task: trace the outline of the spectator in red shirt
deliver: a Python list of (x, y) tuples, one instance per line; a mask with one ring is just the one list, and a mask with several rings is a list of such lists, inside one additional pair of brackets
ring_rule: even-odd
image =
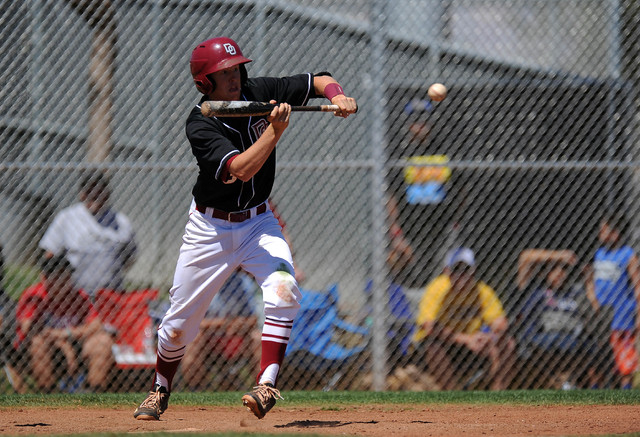
[(63, 355), (62, 363), (66, 365), (67, 376), (73, 377), (77, 374), (81, 364), (86, 362), (88, 389), (95, 391), (104, 391), (108, 382), (108, 373), (113, 367), (112, 340), (109, 334), (105, 331), (88, 295), (81, 290), (75, 289), (72, 280), (73, 268), (63, 255), (44, 260), (40, 282), (26, 289), (21, 296), (16, 311), (17, 326), (16, 348), (29, 358), (30, 369), (39, 389), (43, 391), (51, 391), (55, 389), (58, 377), (54, 371), (59, 365), (54, 358)]

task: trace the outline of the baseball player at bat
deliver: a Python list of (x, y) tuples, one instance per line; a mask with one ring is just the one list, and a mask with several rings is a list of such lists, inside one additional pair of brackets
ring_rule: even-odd
[[(234, 270), (241, 268), (255, 277), (263, 292), (265, 319), (262, 333), (261, 360), (255, 387), (241, 398), (243, 403), (260, 420), (273, 407), (280, 395), (276, 385), (295, 316), (299, 310), (301, 295), (295, 277), (291, 251), (283, 236), (282, 230), (267, 201), (274, 182), (276, 163), (276, 145), (289, 124), (292, 105), (304, 106), (312, 98), (325, 97), (340, 108), (334, 114), (345, 118), (354, 113), (357, 107), (355, 99), (346, 96), (338, 82), (328, 73), (308, 73), (279, 78), (270, 77), (248, 78), (245, 65), (252, 60), (245, 57), (237, 43), (230, 38), (220, 37), (200, 42), (192, 52), (190, 66), (195, 86), (203, 95), (199, 104), (192, 109), (186, 121), (186, 132), (200, 171), (192, 192), (193, 198), (170, 293), (171, 304), (158, 329), (157, 360), (152, 390), (134, 413), (135, 419), (156, 420), (167, 409), (173, 378), (187, 346), (194, 339), (211, 300)], [(204, 117), (200, 105), (205, 101), (239, 101), (269, 101), (277, 104), (269, 115), (237, 117)]]

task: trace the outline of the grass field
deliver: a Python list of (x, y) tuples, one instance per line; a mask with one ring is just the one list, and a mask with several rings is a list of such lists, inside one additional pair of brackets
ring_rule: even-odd
[[(392, 411), (396, 407), (403, 410), (436, 411), (446, 405), (454, 408), (484, 408), (488, 406), (495, 410), (533, 407), (539, 411), (562, 406), (571, 408), (586, 408), (596, 406), (640, 406), (640, 390), (576, 390), (571, 391), (439, 392), (306, 392), (296, 391), (283, 393), (286, 399), (281, 408), (295, 406), (298, 419), (320, 414), (338, 417), (342, 414), (364, 409), (371, 411)], [(60, 412), (86, 409), (121, 410), (128, 413), (117, 416), (133, 424), (141, 423), (131, 419), (128, 411), (145, 397), (142, 393), (110, 394), (39, 395), (0, 395), (0, 418), (10, 418), (13, 412), (26, 410), (38, 411), (38, 407)], [(197, 411), (214, 411), (219, 408), (225, 411), (243, 410), (239, 403), (241, 392), (200, 393), (176, 392), (172, 396), (170, 405), (176, 410), (192, 408)], [(235, 432), (178, 432), (167, 429), (147, 428), (135, 431), (166, 436), (179, 436), (210, 435), (220, 436), (293, 435), (303, 433), (307, 435), (327, 435), (331, 430), (324, 429), (320, 434), (314, 434), (314, 428), (289, 432), (282, 426), (273, 426), (265, 434), (259, 429)], [(12, 429), (0, 427), (0, 435), (30, 435), (28, 429)], [(116, 432), (92, 432), (74, 435), (99, 436), (105, 435), (114, 436), (128, 435), (132, 432)], [(336, 435), (377, 435), (357, 430), (352, 434), (346, 429), (341, 432), (336, 428)], [(48, 433), (44, 430), (38, 430), (32, 435), (58, 435), (54, 432)], [(617, 434), (604, 434), (598, 431), (592, 435), (621, 435)], [(628, 433), (624, 435), (640, 436), (640, 433)], [(412, 432), (405, 434), (401, 432), (397, 435), (417, 435)], [(640, 421), (640, 417), (634, 417), (633, 421)], [(575, 435), (590, 435), (580, 432)], [(308, 416), (306, 411), (314, 411)], [(254, 421), (261, 424), (266, 421)], [(556, 435), (574, 435), (570, 433)], [(200, 416), (210, 413), (202, 412)]]
[[(340, 392), (296, 391), (286, 392), (286, 400), (292, 404), (338, 408), (352, 405), (371, 404), (515, 404), (530, 405), (640, 405), (640, 390), (574, 390), (566, 391), (544, 390), (516, 390), (498, 392), (478, 391), (448, 392), (444, 391), (416, 392)], [(53, 407), (88, 406), (98, 406), (111, 407), (138, 404), (146, 394), (138, 393), (106, 393), (104, 394), (0, 395), (0, 407), (39, 406)], [(242, 393), (236, 392), (203, 392), (199, 393), (177, 392), (171, 397), (171, 405), (196, 406), (200, 405), (217, 406), (236, 406)]]

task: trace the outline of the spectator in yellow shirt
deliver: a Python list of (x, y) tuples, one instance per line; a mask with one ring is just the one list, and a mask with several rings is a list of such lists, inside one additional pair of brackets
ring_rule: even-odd
[(515, 346), (515, 341), (507, 332), (509, 324), (502, 305), (494, 290), (489, 286), (475, 277), (475, 256), (470, 248), (458, 248), (449, 252), (446, 258), (444, 272), (427, 285), (419, 306), (419, 313), (417, 317), (417, 330), (414, 336), (414, 340), (427, 368), (437, 380), (441, 387), (446, 390), (463, 388), (483, 374), (483, 363), (487, 364), (486, 378), (490, 389), (495, 390), (507, 389), (511, 381)]

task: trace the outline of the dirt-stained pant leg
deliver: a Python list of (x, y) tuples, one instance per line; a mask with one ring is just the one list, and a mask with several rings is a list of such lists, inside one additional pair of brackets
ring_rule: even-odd
[(237, 267), (239, 258), (234, 254), (232, 245), (234, 238), (233, 224), (222, 220), (210, 218), (194, 210), (186, 227), (175, 272), (173, 285), (170, 291), (171, 305), (164, 317), (158, 331), (158, 352), (161, 358), (168, 362), (179, 361), (184, 354), (186, 346), (195, 339), (201, 322), (214, 296)]
[(301, 294), (295, 276), (291, 251), (282, 234), (282, 230), (276, 218), (268, 211), (244, 242), (248, 242), (243, 253), (243, 262), (242, 267), (253, 276), (260, 285), (263, 293), (265, 321), (262, 334), (262, 352), (260, 370), (257, 380), (271, 363), (281, 365), (289, 339), (294, 319), (300, 307)]

